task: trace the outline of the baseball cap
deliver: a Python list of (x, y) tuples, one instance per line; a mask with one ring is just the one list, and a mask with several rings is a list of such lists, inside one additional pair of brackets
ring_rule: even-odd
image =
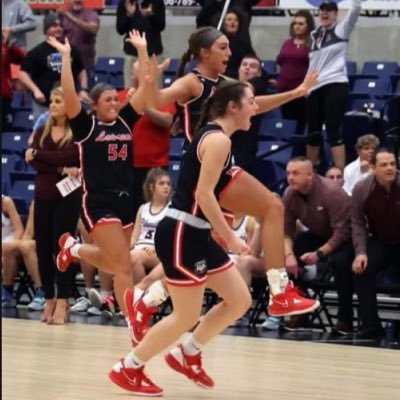
[(324, 1), (320, 4), (319, 8), (320, 10), (335, 11), (337, 12), (338, 10), (338, 6), (336, 2), (334, 1)]

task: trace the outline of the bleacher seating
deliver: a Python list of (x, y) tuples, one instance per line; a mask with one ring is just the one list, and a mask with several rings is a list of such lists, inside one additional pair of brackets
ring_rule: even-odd
[(181, 162), (177, 160), (175, 161), (171, 161), (169, 162), (168, 171), (171, 178), (171, 183), (173, 188), (175, 189), (177, 184), (178, 178), (180, 173), (181, 163)]
[(364, 75), (374, 75), (378, 77), (385, 78), (389, 78), (389, 76), (394, 74), (398, 72), (399, 66), (397, 62), (385, 61), (368, 61), (364, 63), (361, 73)]
[(287, 142), (276, 140), (262, 140), (257, 142), (257, 158), (263, 158), (268, 159), (276, 163), (284, 168), (286, 167), (287, 162), (291, 159), (293, 150), (291, 146), (289, 148)]
[(260, 127), (258, 134), (259, 138), (265, 138), (277, 140), (287, 141), (291, 140), (296, 133), (297, 129), (297, 122), (294, 120), (281, 119), (263, 118), (261, 122)]
[(184, 138), (178, 137), (174, 137), (176, 138), (171, 138), (170, 143), (169, 155), (169, 159), (172, 161), (181, 160), (182, 156), (183, 147), (185, 140)]
[(12, 126), (14, 130), (19, 131), (27, 132), (27, 131), (31, 132), (33, 127), (34, 119), (33, 114), (28, 110), (18, 110), (13, 113), (13, 119)]
[(277, 64), (275, 60), (262, 60), (262, 65), (261, 63), (262, 68), (270, 74), (276, 74), (277, 72)]
[(2, 140), (2, 152), (6, 151), (23, 155), (24, 150), (27, 148), (28, 144), (29, 132), (1, 132)]
[(356, 93), (367, 94), (372, 97), (375, 96), (382, 96), (388, 92), (389, 88), (389, 78), (365, 78), (361, 77), (354, 80), (352, 93)]
[(29, 205), (34, 197), (34, 190), (35, 186), (32, 180), (19, 180), (12, 184), (10, 192), (10, 196), (14, 199), (17, 209), (20, 214), (24, 215), (28, 214)]

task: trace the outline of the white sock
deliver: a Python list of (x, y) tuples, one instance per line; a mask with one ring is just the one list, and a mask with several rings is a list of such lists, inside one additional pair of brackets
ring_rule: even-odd
[(150, 285), (150, 287), (145, 291), (145, 295), (143, 297), (143, 302), (144, 302), (146, 306), (157, 306), (161, 304), (169, 297), (169, 293), (165, 290), (164, 285), (163, 285), (161, 280), (159, 280)]
[[(135, 355), (134, 350), (132, 350), (124, 357), (123, 362), (125, 367), (130, 368), (139, 368), (146, 364)], [(113, 370), (119, 372), (123, 365), (121, 361), (120, 361), (113, 366)]]
[(80, 258), (80, 257), (78, 253), (79, 249), (83, 246), (81, 245), (83, 244), (77, 243), (72, 246), (71, 245), (70, 251), (71, 255), (75, 258), (81, 259)]
[(197, 341), (196, 340), (193, 335), (194, 334), (190, 334), (182, 344), (183, 348), (185, 354), (190, 355), (195, 355), (201, 352), (203, 345)]
[(284, 292), (285, 289), (289, 281), (289, 279), (286, 271), (285, 268), (280, 268), (278, 269), (272, 269), (268, 270), (266, 274), (270, 289), (270, 290), (273, 295)]
[(85, 289), (86, 297), (89, 297), (89, 291), (93, 289), (92, 287), (86, 287)]

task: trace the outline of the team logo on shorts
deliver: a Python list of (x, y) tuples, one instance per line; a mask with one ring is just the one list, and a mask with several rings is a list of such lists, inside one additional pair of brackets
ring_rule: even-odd
[(196, 262), (194, 266), (194, 272), (198, 275), (203, 275), (205, 274), (207, 269), (207, 265), (205, 260), (201, 260), (201, 261)]

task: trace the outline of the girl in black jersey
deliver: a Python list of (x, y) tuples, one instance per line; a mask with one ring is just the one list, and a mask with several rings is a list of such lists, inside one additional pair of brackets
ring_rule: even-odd
[(215, 383), (202, 367), (201, 350), (205, 344), (243, 314), (251, 306), (251, 297), (247, 286), (225, 251), (210, 237), (211, 225), (232, 252), (238, 254), (249, 254), (250, 250), (247, 244), (234, 233), (223, 216), (222, 207), (230, 211), (255, 216), (261, 223), (262, 246), (264, 251), (271, 296), (269, 311), (271, 315), (284, 315), (297, 314), (311, 311), (318, 306), (318, 301), (301, 297), (288, 281), (284, 268), (283, 205), (275, 196), (252, 176), (232, 164), (230, 136), (238, 129), (249, 130), (250, 119), (259, 109), (250, 85), (236, 81), (222, 82), (206, 103), (200, 129), (189, 146), (183, 158), (183, 165), (171, 206), (157, 228), (155, 240), (157, 254), (163, 264), (169, 291), (173, 305), (172, 313), (153, 326), (135, 349), (113, 367), (109, 374), (110, 379), (119, 386), (136, 394), (151, 396), (159, 396), (164, 392), (144, 374), (144, 363), (170, 345), (199, 321), (206, 286), (215, 291), (222, 300), (204, 315), (193, 332), (185, 340), (166, 355), (165, 360), (169, 366), (201, 386), (211, 388)]
[(131, 130), (144, 107), (144, 102), (149, 99), (155, 86), (148, 73), (155, 75), (156, 66), (148, 62), (146, 38), (135, 31), (131, 31), (129, 40), (138, 50), (140, 85), (124, 107), (120, 108), (117, 92), (112, 86), (102, 83), (95, 86), (90, 93), (93, 104), (93, 115), (88, 115), (82, 108), (75, 89), (70, 64), (70, 46), (68, 40), (63, 44), (51, 37), (48, 42), (62, 54), (62, 64), (61, 83), (64, 93), (67, 113), (74, 137), (79, 146), (83, 189), (82, 206), (82, 220), (94, 239), (95, 245), (80, 244), (68, 233), (61, 236), (59, 242), (61, 250), (57, 257), (57, 267), (61, 270), (66, 270), (74, 258), (80, 258), (106, 272), (114, 275), (114, 291), (121, 310), (125, 313), (123, 297), (125, 289), (133, 285), (129, 248), (134, 218), (134, 203), (132, 197), (133, 180)]

